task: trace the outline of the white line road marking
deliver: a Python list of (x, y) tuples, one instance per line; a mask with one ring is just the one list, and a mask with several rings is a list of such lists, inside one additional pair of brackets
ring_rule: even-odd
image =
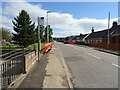
[[(98, 57), (89, 53), (85, 52), (82, 50), (81, 49), (82, 52), (94, 57), (100, 60), (101, 58)], [(120, 68), (120, 66), (116, 64), (112, 63), (112, 65), (118, 68)], [(73, 48), (79, 50), (78, 47), (75, 47)], [(74, 46), (68, 45), (66, 46), (72, 47)]]
[(112, 63), (113, 66), (120, 68), (120, 66), (119, 66), (116, 64), (114, 64)]
[[(100, 60), (101, 58), (98, 57), (89, 53), (83, 52), (85, 53), (96, 58)], [(75, 49), (79, 50), (79, 49), (75, 47)]]
[(98, 57), (89, 53), (85, 53), (92, 56), (98, 59), (102, 59)]

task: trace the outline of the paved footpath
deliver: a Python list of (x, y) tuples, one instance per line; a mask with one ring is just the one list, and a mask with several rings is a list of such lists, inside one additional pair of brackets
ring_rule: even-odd
[(42, 88), (42, 85), (44, 78), (46, 71), (45, 73), (45, 68), (47, 64), (48, 59), (47, 58), (48, 54), (44, 54), (41, 58), (41, 60), (35, 64), (31, 70), (26, 77), (19, 86), (18, 88)]
[(66, 75), (64, 65), (63, 67), (63, 63), (61, 59), (60, 54), (57, 47), (56, 46), (55, 42), (50, 52), (50, 55), (48, 57), (48, 63), (46, 69), (46, 76), (45, 76), (43, 84), (43, 88), (69, 88), (69, 87)]

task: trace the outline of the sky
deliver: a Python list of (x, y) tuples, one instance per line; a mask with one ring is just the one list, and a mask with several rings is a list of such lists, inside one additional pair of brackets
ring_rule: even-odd
[(52, 12), (48, 14), (48, 22), (53, 30), (53, 36), (56, 37), (63, 37), (71, 35), (79, 35), (80, 33), (84, 34), (89, 33), (91, 32), (91, 28), (94, 27), (95, 31), (97, 31), (102, 30), (107, 28), (108, 18), (108, 14), (110, 11), (111, 15), (111, 27), (113, 21), (117, 21), (118, 15), (118, 2), (30, 2), (23, 0), (20, 2), (13, 2), (9, 0), (9, 2), (2, 2), (2, 7), (0, 3), (0, 5), (2, 8), (2, 13), (0, 13), (0, 18), (2, 18), (2, 24), (0, 24), (0, 27), (3, 27), (8, 29), (12, 32), (14, 32), (13, 27), (12, 20), (14, 20), (14, 17), (18, 16), (19, 12), (24, 9), (25, 10), (29, 13), (30, 16), (32, 21), (36, 23), (35, 25), (37, 26), (37, 17), (45, 17), (45, 24), (46, 26), (47, 18), (47, 11), (51, 11)]
[(119, 0), (118, 7), (118, 18), (119, 16), (118, 21), (120, 24), (120, 2)]

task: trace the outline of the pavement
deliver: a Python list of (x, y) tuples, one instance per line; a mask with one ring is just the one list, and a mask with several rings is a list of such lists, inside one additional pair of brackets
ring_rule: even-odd
[(68, 79), (66, 73), (65, 68), (62, 61), (59, 51), (56, 45), (57, 44), (54, 44), (51, 51), (50, 52), (48, 58), (48, 63), (46, 69), (46, 73), (43, 83), (43, 88), (70, 88), (68, 81)]
[(98, 48), (94, 48), (94, 49), (108, 53), (120, 56), (120, 52), (119, 51), (115, 51), (109, 50)]
[(59, 49), (62, 54), (63, 58), (65, 61), (69, 69), (69, 72), (71, 72), (72, 78), (71, 78), (73, 85), (74, 88), (118, 88), (118, 71), (120, 68), (119, 64), (118, 63), (118, 55), (115, 55), (110, 53), (102, 52), (93, 48), (85, 46), (78, 46), (69, 44), (65, 44), (57, 42), (56, 43)]
[(18, 88), (42, 88), (43, 83), (42, 85), (44, 79), (45, 73), (46, 73), (45, 68), (47, 64), (48, 58), (47, 58), (49, 54), (44, 54), (41, 58), (41, 60), (34, 65), (34, 66), (30, 72), (29, 74), (28, 72), (28, 75), (26, 77), (19, 86)]

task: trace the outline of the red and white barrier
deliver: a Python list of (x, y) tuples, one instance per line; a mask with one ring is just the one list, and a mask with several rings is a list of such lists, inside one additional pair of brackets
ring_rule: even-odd
[(51, 42), (45, 45), (45, 52), (47, 52), (51, 49), (53, 42)]

